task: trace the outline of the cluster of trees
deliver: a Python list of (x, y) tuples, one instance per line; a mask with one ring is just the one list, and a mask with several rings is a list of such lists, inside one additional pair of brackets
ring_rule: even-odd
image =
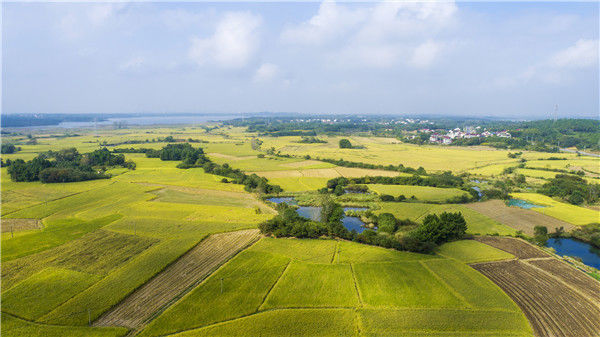
[(159, 158), (164, 161), (182, 161), (177, 167), (182, 168), (199, 167), (210, 160), (204, 155), (202, 148), (194, 148), (188, 143), (181, 144), (169, 144), (159, 150), (154, 150), (146, 151), (145, 153), (147, 158)]
[(559, 174), (543, 185), (539, 192), (551, 197), (558, 197), (572, 204), (577, 205), (585, 203), (594, 203), (598, 201), (598, 197), (600, 193), (600, 184), (590, 184), (584, 179), (578, 176), (563, 174)]
[(324, 158), (325, 159), (317, 158), (317, 160), (330, 163), (338, 166), (355, 168), (374, 169), (393, 171), (408, 173), (412, 173), (420, 175), (425, 175), (427, 174), (426, 170), (422, 167), (415, 169), (410, 167), (406, 167), (402, 164), (396, 165), (391, 165), (372, 164), (360, 162), (347, 161), (342, 159), (337, 160)]
[(30, 181), (40, 181), (46, 183), (60, 183), (109, 178), (111, 176), (105, 173), (107, 166), (121, 166), (130, 169), (135, 169), (135, 163), (131, 161), (126, 161), (122, 154), (117, 155), (113, 154), (105, 148), (81, 155), (75, 148), (70, 148), (57, 151), (51, 151), (41, 154), (29, 161), (18, 159), (8, 163), (8, 172), (12, 180), (17, 182)]
[(600, 248), (600, 223), (592, 223), (587, 225), (581, 226), (571, 231), (570, 236), (579, 240), (583, 241), (588, 242), (596, 248)]
[(0, 153), (3, 154), (11, 154), (21, 150), (21, 148), (16, 146), (13, 144), (2, 144)]
[(221, 165), (213, 162), (205, 156), (202, 148), (195, 148), (187, 143), (182, 144), (169, 144), (159, 150), (145, 149), (144, 153), (150, 158), (159, 158), (165, 161), (182, 161), (176, 167), (186, 169), (196, 167), (201, 167), (207, 173), (226, 177), (221, 181), (244, 185), (245, 191), (273, 194), (282, 192), (281, 186), (275, 185), (271, 185), (266, 178), (257, 176), (256, 174), (248, 175), (238, 169), (234, 169), (226, 163)]
[(464, 237), (467, 229), (467, 225), (463, 216), (460, 212), (454, 213), (444, 212), (439, 215), (435, 214), (428, 214), (423, 220), (422, 224), (417, 227), (416, 229), (409, 233), (409, 235), (421, 242), (431, 242), (438, 245), (446, 242), (460, 239)]
[(300, 143), (327, 143), (327, 141), (323, 140), (313, 136), (304, 136), (297, 142)]
[[(335, 237), (367, 244), (402, 250), (425, 253), (431, 253), (436, 246), (445, 242), (463, 238), (466, 232), (466, 222), (461, 213), (443, 213), (439, 215), (428, 215), (419, 225), (409, 220), (399, 220), (389, 213), (384, 213), (374, 217), (378, 225), (378, 231), (366, 230), (359, 234), (355, 231), (348, 231), (341, 221), (344, 215), (343, 207), (327, 198), (322, 204), (321, 221), (313, 221), (299, 216), (294, 207), (282, 203), (277, 206), (279, 214), (273, 218), (262, 223), (258, 226), (263, 234), (280, 237), (315, 238), (323, 236)], [(405, 235), (401, 236), (394, 235), (399, 228), (407, 226), (416, 227)]]

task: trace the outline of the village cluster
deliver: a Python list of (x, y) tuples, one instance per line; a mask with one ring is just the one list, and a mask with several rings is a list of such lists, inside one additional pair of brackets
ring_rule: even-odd
[(465, 127), (463, 131), (459, 128), (452, 129), (447, 131), (447, 133), (443, 134), (438, 131), (429, 129), (420, 129), (419, 132), (422, 133), (430, 133), (429, 142), (434, 143), (449, 145), (456, 139), (464, 139), (472, 138), (489, 137), (493, 136), (505, 138), (511, 138), (511, 134), (505, 130), (501, 131), (491, 132), (487, 130), (481, 131), (481, 126), (475, 127)]

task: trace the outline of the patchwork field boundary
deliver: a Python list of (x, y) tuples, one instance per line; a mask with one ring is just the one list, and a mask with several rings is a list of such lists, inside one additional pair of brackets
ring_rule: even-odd
[(288, 269), (292, 262), (291, 258), (277, 279), (272, 285), (267, 292), (263, 298), (261, 304), (257, 307), (257, 312), (265, 311), (267, 310), (261, 310), (261, 309), (265, 304), (268, 298), (272, 292), (273, 290), (283, 277)]
[[(228, 319), (221, 321), (200, 326), (176, 331), (159, 336), (171, 336), (186, 332), (221, 326), (225, 324), (237, 321), (246, 318), (274, 311), (308, 310), (313, 311), (330, 310), (334, 309), (339, 310), (353, 310), (357, 316), (355, 325), (362, 327), (362, 321), (360, 318), (359, 310), (363, 308), (349, 307), (330, 306), (326, 307), (297, 307), (275, 308), (269, 308), (244, 315)], [(472, 330), (453, 330), (453, 332), (463, 333), (467, 334), (471, 333), (475, 333), (479, 335), (489, 335), (494, 336), (500, 332), (505, 335), (524, 336), (524, 334), (515, 332), (500, 330), (496, 330), (491, 332)], [(397, 307), (377, 306), (369, 309), (386, 309), (400, 311), (444, 311), (449, 308), (429, 308)], [(498, 312), (505, 312), (507, 311), (492, 309), (478, 309), (450, 308), (454, 311), (479, 312), (487, 312), (491, 313)], [(401, 332), (418, 333), (443, 333), (448, 331), (429, 329), (406, 329)]]
[[(167, 266), (160, 272), (155, 275), (98, 318), (93, 324), (95, 326), (123, 326), (132, 329), (131, 333), (137, 332), (142, 327), (176, 301), (189, 290), (200, 283), (209, 276), (224, 263), (229, 260), (251, 244), (257, 241), (260, 237), (257, 229), (253, 229), (215, 234), (208, 236)], [(247, 233), (251, 236), (244, 242), (244, 238), (237, 238), (243, 242), (237, 247), (227, 247), (235, 249), (224, 256), (222, 260), (211, 266), (214, 263), (207, 260), (206, 264), (209, 268), (202, 270), (204, 260), (197, 264), (193, 255), (205, 249), (209, 249), (212, 246), (204, 247), (211, 240), (219, 240), (220, 237), (228, 235), (243, 235)], [(147, 306), (146, 293), (152, 295), (153, 290), (152, 287), (157, 283), (157, 288), (160, 289), (162, 279), (167, 278), (173, 275), (183, 275), (184, 279), (181, 279), (183, 287), (182, 289), (174, 289), (175, 293), (170, 298), (168, 293), (162, 303), (153, 301), (150, 303), (155, 303), (155, 308), (150, 314), (138, 313), (136, 309), (140, 307), (140, 304), (135, 304), (140, 301)], [(179, 267), (191, 267), (199, 271), (198, 277), (194, 279), (194, 275), (182, 274), (176, 269)], [(128, 314), (133, 317), (128, 320), (123, 321), (123, 316)], [(220, 253), (222, 252), (216, 251), (213, 253)]]
[(349, 263), (350, 265), (351, 270), (353, 278), (354, 284), (356, 290), (359, 303), (359, 307), (363, 308), (364, 304), (362, 296), (362, 295), (359, 288), (353, 263)]
[(453, 288), (428, 266), (426, 265), (425, 261), (416, 261), (419, 263), (436, 279), (442, 284), (455, 296), (462, 301), (470, 308), (474, 308), (472, 304), (468, 301), (460, 294)]

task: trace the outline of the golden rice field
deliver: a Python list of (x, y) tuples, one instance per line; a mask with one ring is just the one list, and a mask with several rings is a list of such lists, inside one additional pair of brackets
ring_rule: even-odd
[[(121, 327), (88, 327), (88, 320), (95, 321), (212, 234), (253, 228), (276, 213), (256, 195), (245, 191), (242, 185), (222, 182), (222, 177), (205, 173), (202, 168), (177, 169), (177, 162), (163, 161), (140, 154), (124, 154), (137, 165), (136, 170), (114, 169), (110, 179), (60, 184), (12, 183), (5, 167), (1, 169), (2, 218), (34, 224), (13, 232), (1, 230), (2, 280), (2, 334), (8, 336), (123, 336), (129, 332)], [(470, 336), (532, 336), (532, 330), (522, 312), (504, 292), (465, 263), (510, 259), (512, 255), (475, 241), (461, 241), (442, 245), (434, 255), (408, 253), (343, 241), (264, 238), (226, 262), (205, 280), (193, 285), (154, 315), (140, 336), (281, 335), (449, 336), (454, 330)], [(341, 167), (315, 160), (319, 157), (387, 165), (392, 164), (437, 171), (467, 172), (484, 176), (500, 175), (505, 167), (518, 165), (518, 159), (507, 158), (508, 151), (490, 149), (410, 145), (387, 137), (348, 137), (363, 149), (338, 149), (339, 137), (322, 137), (327, 144), (301, 144), (298, 137), (259, 137), (263, 143), (260, 149), (252, 148), (250, 140), (258, 135), (246, 133), (243, 128), (222, 127), (208, 132), (199, 125), (173, 127), (145, 127), (125, 129), (71, 130), (68, 138), (56, 130), (36, 132), (37, 145), (20, 145), (23, 151), (1, 156), (3, 160), (20, 158), (28, 160), (45, 151), (73, 147), (84, 153), (109, 144), (109, 148), (161, 148), (167, 144), (157, 140), (169, 136), (179, 139), (196, 139), (212, 161), (264, 176), (288, 192), (314, 191), (326, 186), (329, 178), (410, 175), (392, 171)], [(389, 212), (401, 219), (421, 220), (426, 214), (462, 211), (470, 234), (515, 235), (515, 230), (460, 204), (393, 203), (373, 202), (375, 213)], [(534, 193), (513, 195), (548, 207), (534, 210), (577, 225), (598, 221), (598, 212), (562, 203)], [(423, 201), (442, 202), (465, 193), (458, 189), (370, 184), (369, 188), (376, 193), (418, 197)], [(564, 154), (568, 161), (541, 161), (553, 154), (526, 152), (527, 168), (521, 171), (533, 175), (541, 165), (557, 165), (550, 168), (580, 167), (593, 172), (599, 161)], [(271, 147), (294, 158), (282, 158), (264, 153)], [(18, 142), (28, 141), (25, 134), (6, 138)], [(119, 144), (128, 141), (143, 141), (139, 144)]]
[(547, 196), (535, 193), (515, 193), (511, 194), (514, 198), (526, 200), (537, 205), (546, 206), (544, 207), (531, 209), (556, 218), (576, 225), (583, 225), (591, 223), (596, 223), (600, 222), (600, 212), (586, 208), (557, 201)]

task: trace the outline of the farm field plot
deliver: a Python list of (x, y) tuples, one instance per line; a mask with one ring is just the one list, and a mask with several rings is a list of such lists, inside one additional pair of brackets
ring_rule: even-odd
[(571, 285), (583, 293), (600, 306), (600, 282), (593, 279), (584, 273), (568, 265), (564, 262), (556, 259), (542, 259), (538, 260), (529, 260), (527, 263), (540, 268), (545, 271), (551, 274), (562, 281)]
[(253, 157), (239, 157), (232, 161), (228, 158), (224, 158), (221, 156), (213, 156), (215, 162), (220, 164), (227, 163), (234, 168), (235, 168), (245, 171), (278, 171), (293, 170), (318, 169), (335, 167), (335, 165), (328, 163), (319, 161), (296, 158), (282, 158), (268, 155), (263, 158)]
[(313, 264), (292, 262), (287, 268), (279, 281), (269, 295), (262, 308), (288, 307), (292, 308), (297, 307), (355, 307), (358, 303), (358, 299), (352, 276), (352, 271), (349, 265), (345, 264)]
[(94, 326), (122, 326), (130, 328), (138, 328), (144, 321), (190, 286), (201, 280), (217, 267), (237, 252), (257, 239), (259, 234), (257, 230), (242, 231), (212, 235), (182, 257), (124, 300), (118, 305), (94, 322)]
[(0, 220), (0, 224), (2, 233), (17, 232), (39, 229), (43, 228), (43, 225), (40, 220), (36, 219), (11, 219), (8, 218)]
[[(2, 279), (3, 293), (11, 288), (15, 284), (48, 267), (65, 268), (92, 274), (103, 275), (138, 254), (155, 244), (156, 240), (102, 230), (98, 230), (81, 237), (66, 244), (34, 254), (3, 262)], [(57, 287), (56, 292), (63, 291)]]
[(401, 219), (410, 219), (414, 221), (419, 221), (428, 214), (447, 212), (461, 212), (465, 218), (468, 226), (467, 232), (474, 234), (493, 234), (497, 233), (501, 235), (514, 235), (516, 230), (500, 223), (478, 212), (471, 210), (463, 205), (455, 204), (442, 204), (440, 205), (434, 204), (399, 202), (379, 202), (380, 209), (376, 210), (375, 213), (379, 214), (387, 212), (394, 214), (395, 217)]
[(34, 323), (12, 316), (3, 312), (1, 316), (2, 331), (2, 335), (6, 337), (62, 337), (66, 336), (73, 337), (117, 337), (124, 336), (127, 332), (126, 328), (108, 327), (99, 328), (80, 326), (71, 326), (49, 325)]
[(469, 194), (467, 192), (453, 188), (440, 188), (425, 186), (395, 185), (370, 184), (367, 185), (369, 189), (379, 194), (386, 194), (396, 196), (403, 195), (408, 198), (414, 196), (420, 200), (441, 202), (454, 197), (458, 197)]
[(511, 254), (520, 259), (539, 258), (545, 258), (550, 256), (541, 250), (526, 242), (520, 239), (514, 238), (501, 237), (485, 236), (474, 237), (478, 241), (507, 252)]
[(442, 244), (436, 251), (437, 254), (458, 260), (465, 263), (485, 262), (499, 260), (505, 260), (515, 258), (512, 254), (473, 240), (461, 240)]
[(590, 336), (596, 336), (600, 328), (600, 307), (555, 278), (519, 260), (492, 262), (472, 265), (473, 267), (485, 275), (503, 289), (521, 308), (530, 321), (536, 336), (571, 336), (575, 337)]
[(264, 212), (273, 214), (275, 211), (258, 200), (254, 195), (247, 193), (215, 190), (205, 189), (189, 188), (177, 186), (167, 186), (159, 191), (151, 192), (158, 197), (153, 201), (172, 203), (195, 204), (204, 205), (225, 206), (240, 207), (245, 208), (258, 207)]
[(524, 233), (531, 236), (534, 235), (534, 226), (545, 226), (550, 230), (556, 228), (563, 227), (567, 232), (577, 227), (569, 223), (541, 213), (533, 210), (529, 210), (516, 207), (512, 207), (506, 206), (504, 202), (499, 200), (489, 200), (489, 201), (467, 204), (464, 206), (480, 213), (516, 230), (520, 230)]
[(562, 202), (557, 201), (547, 196), (535, 193), (514, 193), (511, 195), (515, 198), (526, 200), (538, 205), (546, 206), (547, 207), (533, 208), (533, 210), (570, 223), (576, 225), (583, 225), (596, 222), (600, 222), (600, 213), (596, 211)]
[(274, 337), (285, 336), (357, 336), (355, 313), (350, 309), (322, 309), (318, 310), (304, 309), (283, 309), (279, 310), (262, 312), (225, 323), (204, 328), (176, 334), (174, 336), (181, 337), (204, 336), (237, 336), (241, 335), (252, 336), (270, 336)]
[(358, 263), (354, 265), (358, 286), (363, 302), (369, 306), (408, 307), (456, 308), (464, 306), (463, 302), (441, 282), (432, 275), (424, 266), (417, 262), (405, 262), (403, 263), (375, 264), (376, 263), (366, 264)]
[[(264, 238), (225, 264), (203, 282), (149, 323), (140, 335), (145, 337), (172, 334), (179, 336), (192, 336), (240, 334), (253, 335), (296, 336), (360, 334), (367, 335), (380, 333), (382, 328), (367, 315), (374, 313), (386, 317), (398, 317), (387, 321), (390, 336), (400, 331), (415, 334), (442, 335), (450, 330), (467, 331), (476, 336), (489, 330), (498, 335), (514, 335), (531, 336), (531, 331), (525, 318), (516, 305), (487, 278), (461, 262), (450, 260), (441, 256), (402, 252), (344, 241)], [(409, 315), (421, 317), (420, 326), (410, 324)], [(503, 323), (485, 321), (491, 317), (501, 317)], [(428, 316), (431, 323), (425, 323)]]
[[(455, 147), (444, 147), (424, 145), (420, 146), (406, 143), (391, 143), (389, 139), (376, 137), (347, 137), (355, 146), (363, 146), (363, 149), (339, 149), (338, 142), (343, 137), (330, 137), (326, 139), (329, 143), (321, 144), (304, 144), (294, 143), (298, 137), (265, 137), (263, 147), (268, 148), (273, 147), (285, 154), (304, 156), (308, 154), (312, 157), (330, 158), (337, 159), (341, 158), (351, 161), (365, 162), (373, 164), (396, 165), (400, 163), (406, 166), (417, 168), (422, 165), (427, 171), (442, 171), (447, 169), (449, 162), (453, 163), (453, 170), (461, 171), (476, 167), (494, 163), (511, 162), (507, 157), (508, 151), (482, 147), (463, 148)], [(517, 163), (516, 159), (511, 161)]]
[(362, 336), (433, 336), (437, 337), (448, 336), (521, 336), (532, 336), (526, 331), (530, 329), (526, 321), (522, 320), (522, 314), (518, 312), (510, 312), (490, 310), (483, 310), (477, 311), (454, 309), (429, 309), (425, 310), (399, 309), (386, 310), (382, 309), (360, 309), (359, 313), (363, 329)]

